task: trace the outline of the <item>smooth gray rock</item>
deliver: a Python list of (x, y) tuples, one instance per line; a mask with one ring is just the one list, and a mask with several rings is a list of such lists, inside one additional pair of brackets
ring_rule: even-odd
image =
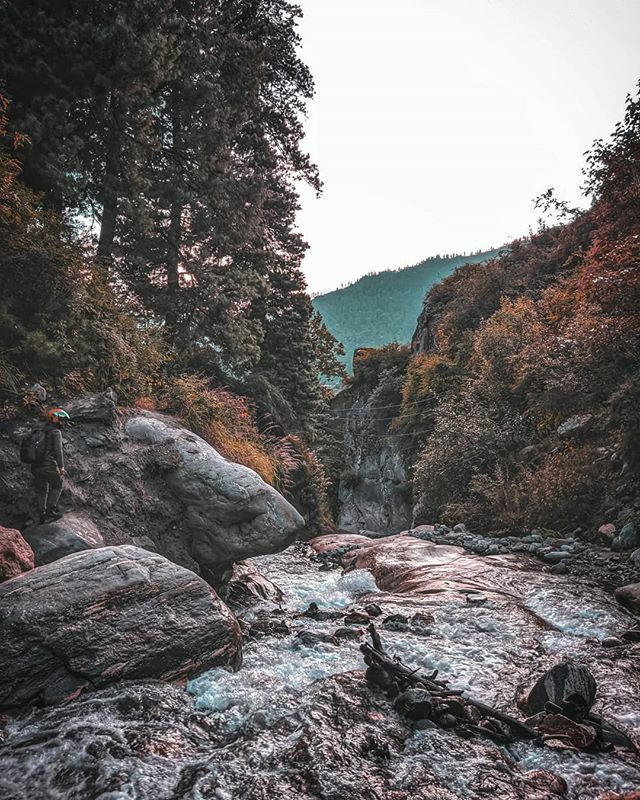
[(566, 437), (575, 436), (585, 431), (591, 423), (592, 415), (588, 414), (580, 414), (570, 417), (557, 427), (557, 434), (562, 437)]
[(219, 665), (238, 666), (241, 660), (241, 634), (237, 622), (210, 586), (195, 574), (158, 555), (130, 546), (100, 548), (72, 555), (0, 584), (0, 709), (38, 703), (52, 704), (72, 697), (84, 690), (96, 688), (121, 680), (155, 678), (178, 681)]
[(24, 530), (23, 535), (33, 551), (35, 559), (35, 566), (41, 566), (73, 553), (104, 546), (104, 540), (96, 525), (91, 520), (79, 513), (67, 513), (60, 520), (40, 525), (30, 527)]
[(301, 515), (272, 487), (265, 482), (251, 469), (227, 460), (201, 438), (183, 428), (176, 428), (167, 418), (147, 413), (128, 420), (125, 427), (126, 434), (132, 442), (153, 447), (171, 446), (179, 457), (176, 468), (167, 473), (165, 482), (173, 495), (181, 501), (184, 511), (181, 522), (188, 531), (191, 539), (191, 554), (203, 570), (217, 572), (223, 567), (248, 557), (278, 552), (292, 543), (305, 524)]
[[(76, 423), (63, 431), (66, 473), (60, 507), (78, 512), (95, 524), (107, 545), (143, 543), (176, 563), (197, 572), (217, 587), (236, 561), (285, 549), (304, 528), (304, 520), (291, 504), (250, 469), (226, 460), (210, 445), (169, 416), (136, 410), (116, 412), (113, 398), (110, 393), (79, 398), (66, 404)], [(0, 433), (0, 517), (4, 524), (23, 529), (26, 518), (36, 519), (37, 510), (31, 473), (19, 459), (20, 440), (36, 420), (9, 422)], [(103, 447), (94, 447), (94, 439), (103, 442)], [(76, 539), (72, 550), (84, 545)], [(66, 525), (68, 514), (57, 526)], [(41, 561), (61, 556), (62, 551)]]
[(568, 552), (564, 551), (552, 551), (545, 554), (543, 558), (546, 562), (550, 563), (555, 564), (566, 559), (571, 558), (572, 554)]

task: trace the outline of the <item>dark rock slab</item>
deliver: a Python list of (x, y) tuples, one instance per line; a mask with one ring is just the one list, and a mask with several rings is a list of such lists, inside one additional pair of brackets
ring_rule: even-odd
[(104, 540), (96, 525), (90, 519), (79, 513), (67, 513), (60, 520), (26, 528), (23, 534), (33, 551), (35, 558), (35, 566), (41, 566), (50, 563), (68, 555), (86, 550), (104, 546)]
[(0, 709), (36, 703), (54, 704), (87, 690), (125, 679), (159, 678), (165, 680), (181, 680), (217, 665), (239, 666), (241, 658), (241, 635), (237, 622), (209, 585), (196, 575), (158, 555), (129, 545), (91, 550), (71, 555), (0, 585)]
[(76, 398), (66, 403), (64, 407), (74, 423), (79, 422), (101, 422), (106, 424), (110, 424), (116, 419), (116, 406), (117, 398), (115, 394), (112, 390), (108, 390), (104, 393), (86, 395)]

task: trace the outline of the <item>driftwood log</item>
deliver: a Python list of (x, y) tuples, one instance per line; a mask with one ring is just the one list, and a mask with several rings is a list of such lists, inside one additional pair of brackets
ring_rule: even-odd
[[(627, 736), (589, 711), (578, 722), (563, 714), (563, 709), (549, 701), (543, 711), (527, 721), (522, 721), (471, 697), (463, 692), (449, 688), (447, 682), (438, 678), (438, 670), (430, 674), (409, 667), (398, 658), (387, 653), (372, 622), (367, 628), (372, 642), (362, 642), (361, 647), (367, 667), (366, 678), (370, 684), (384, 690), (400, 713), (414, 720), (426, 720), (468, 738), (477, 735), (486, 736), (502, 744), (524, 739), (551, 746), (575, 749), (606, 750), (615, 745), (635, 752), (636, 748)], [(595, 684), (589, 688), (595, 694)]]

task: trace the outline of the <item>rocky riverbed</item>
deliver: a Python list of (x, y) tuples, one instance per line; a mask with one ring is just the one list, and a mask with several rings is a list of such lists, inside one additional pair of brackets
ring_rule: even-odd
[(634, 619), (602, 591), (573, 578), (547, 574), (531, 556), (477, 556), (453, 546), (438, 546), (414, 537), (400, 536), (373, 542), (347, 553), (344, 568), (327, 569), (328, 559), (319, 564), (315, 552), (333, 553), (335, 564), (346, 541), (314, 540), (312, 550), (298, 544), (283, 553), (250, 560), (283, 592), (283, 597), (235, 609), (245, 635), (243, 667), (237, 672), (218, 667), (193, 678), (185, 688), (158, 682), (126, 682), (84, 695), (64, 705), (21, 713), (6, 720), (0, 759), (0, 798), (61, 798), (68, 800), (210, 800), (254, 799), (271, 797), (355, 800), (445, 800), (495, 798), (593, 800), (629, 792), (640, 786), (640, 763), (634, 755), (621, 751), (593, 754), (523, 742), (502, 746), (482, 737), (466, 740), (436, 725), (421, 726), (398, 713), (389, 699), (366, 682), (360, 645), (368, 622), (374, 619), (387, 648), (413, 667), (439, 671), (453, 686), (523, 719), (517, 701), (548, 667), (568, 657), (588, 666), (599, 685), (595, 709), (638, 742), (640, 738), (639, 645), (627, 641), (615, 649), (601, 646), (604, 640), (634, 626)]

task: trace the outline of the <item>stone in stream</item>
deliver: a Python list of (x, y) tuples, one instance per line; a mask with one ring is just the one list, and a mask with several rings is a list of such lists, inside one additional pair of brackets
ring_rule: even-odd
[(613, 648), (620, 647), (625, 645), (625, 641), (623, 639), (613, 636), (609, 636), (601, 640), (602, 647), (609, 648)]
[(599, 527), (598, 532), (601, 543), (611, 548), (612, 543), (616, 536), (616, 528), (615, 524), (611, 523), (606, 523)]
[(562, 709), (565, 714), (575, 720), (580, 721), (590, 710), (595, 700), (596, 692), (596, 681), (587, 666), (570, 661), (566, 661), (556, 665), (543, 674), (537, 681), (529, 693), (526, 700), (526, 708), (529, 714), (533, 715), (545, 710), (546, 704), (550, 703)]
[(614, 595), (617, 601), (631, 610), (636, 613), (640, 613), (640, 583), (635, 583), (620, 587), (615, 590)]
[(376, 617), (381, 615), (382, 611), (381, 607), (377, 604), (373, 603), (370, 603), (363, 607), (367, 614), (371, 617)]
[(75, 512), (66, 514), (59, 520), (26, 528), (23, 534), (34, 552), (36, 566), (47, 564), (73, 553), (104, 546), (104, 540), (96, 525), (89, 519), (80, 513)]
[(572, 553), (562, 550), (557, 550), (546, 553), (543, 558), (547, 563), (555, 564), (561, 561), (571, 558)]
[(295, 640), (297, 644), (306, 646), (307, 647), (314, 647), (320, 644), (330, 644), (334, 646), (338, 644), (337, 640), (331, 634), (304, 630), (298, 633)]
[(83, 690), (94, 689), (120, 680), (154, 678), (177, 681), (218, 665), (240, 666), (241, 658), (241, 634), (237, 622), (209, 585), (196, 575), (159, 555), (131, 546), (92, 549), (60, 559), (0, 585), (0, 708), (42, 703), (56, 703), (74, 696)]
[(0, 526), (0, 582), (14, 578), (34, 568), (34, 555), (28, 543), (18, 530), (7, 528)]
[(466, 604), (473, 606), (478, 606), (486, 604), (488, 601), (488, 597), (480, 592), (471, 592), (466, 595)]
[(275, 603), (283, 602), (284, 596), (281, 590), (273, 583), (262, 575), (255, 565), (245, 561), (241, 561), (234, 564), (230, 579), (226, 583), (224, 600), (233, 606), (244, 606), (258, 602), (269, 601)]
[(312, 602), (300, 616), (308, 617), (317, 621), (324, 621), (341, 619), (344, 616), (342, 612), (335, 610), (328, 610), (320, 609), (316, 603)]
[(349, 627), (342, 627), (335, 630), (333, 634), (333, 638), (338, 641), (358, 641), (363, 637), (364, 633), (363, 628)]
[(369, 615), (365, 612), (354, 610), (344, 615), (344, 623), (347, 625), (367, 625), (370, 621)]
[(433, 710), (433, 700), (432, 696), (428, 690), (419, 688), (409, 688), (396, 697), (394, 703), (396, 710), (408, 717), (415, 720), (430, 718)]
[(406, 631), (409, 627), (409, 620), (406, 615), (398, 613), (385, 617), (382, 623), (382, 628), (386, 630), (395, 631)]
[(632, 522), (627, 522), (622, 528), (618, 536), (614, 542), (617, 542), (618, 547), (614, 549), (619, 549), (624, 551), (636, 549), (640, 543), (635, 524)]

